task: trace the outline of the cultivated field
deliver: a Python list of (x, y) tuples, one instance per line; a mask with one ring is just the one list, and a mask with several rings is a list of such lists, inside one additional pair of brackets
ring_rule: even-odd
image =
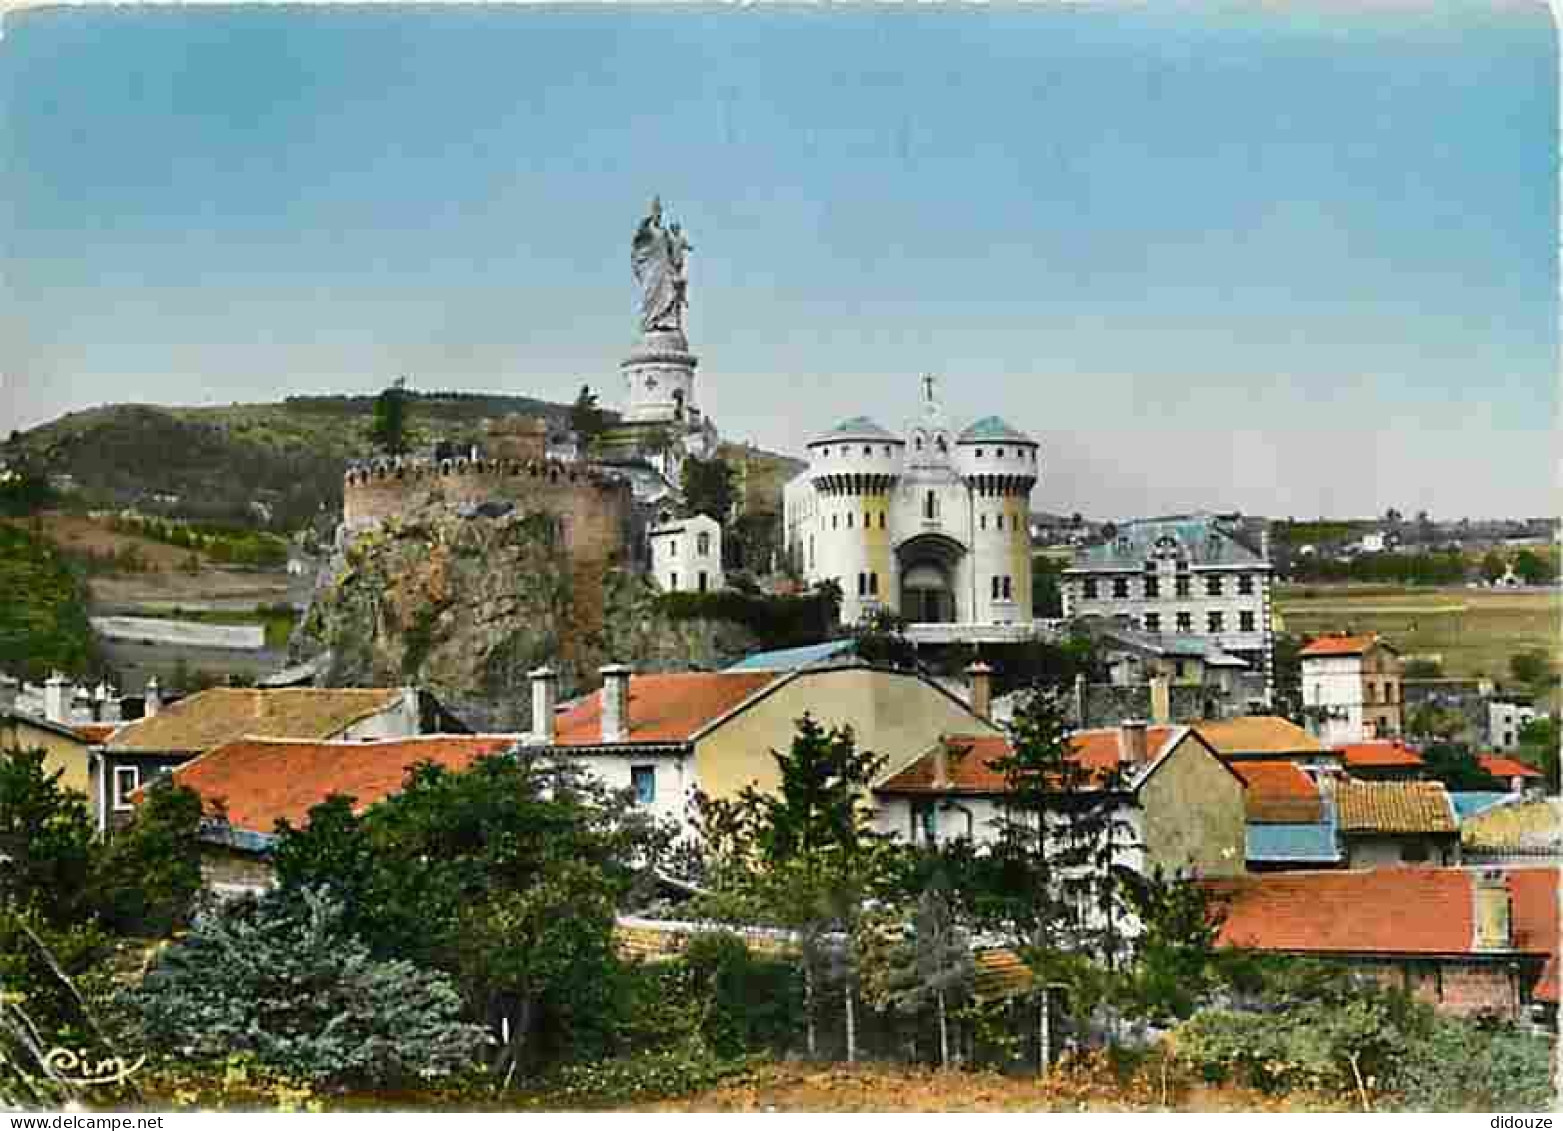
[(1276, 604), (1284, 630), (1296, 635), (1346, 630), (1381, 633), (1407, 656), (1438, 656), (1447, 676), (1509, 678), (1509, 656), (1531, 648), (1547, 649), (1563, 662), (1563, 596), (1556, 590), (1504, 590), (1307, 584), (1278, 586)]
[(53, 513), (25, 519), (0, 519), (18, 526), (40, 526), (44, 536), (59, 546), (67, 556), (104, 558), (132, 551), (144, 566), (138, 571), (99, 572), (87, 578), (94, 605), (131, 608), (144, 604), (199, 604), (204, 600), (237, 602), (240, 609), (290, 600), (289, 579), (285, 571), (226, 568), (195, 552), (199, 567), (193, 574), (185, 570), (193, 551), (111, 529), (108, 521), (84, 515)]

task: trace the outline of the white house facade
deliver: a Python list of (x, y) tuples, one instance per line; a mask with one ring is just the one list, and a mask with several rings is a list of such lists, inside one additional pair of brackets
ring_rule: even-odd
[(649, 533), (653, 573), (658, 584), (665, 592), (684, 591), (706, 592), (722, 589), (725, 583), (722, 567), (721, 525), (708, 515), (700, 514), (653, 528)]

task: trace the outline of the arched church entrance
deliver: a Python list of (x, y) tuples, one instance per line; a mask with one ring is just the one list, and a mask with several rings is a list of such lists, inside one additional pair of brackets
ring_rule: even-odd
[(958, 563), (965, 551), (958, 543), (946, 536), (925, 533), (904, 543), (897, 550), (901, 576), (900, 616), (913, 623), (954, 623), (958, 617), (954, 580)]

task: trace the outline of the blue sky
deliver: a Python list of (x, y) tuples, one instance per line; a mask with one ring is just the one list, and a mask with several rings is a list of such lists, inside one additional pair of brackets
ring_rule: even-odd
[(790, 451), (837, 418), (867, 411), (893, 427), (914, 410), (919, 372), (937, 372), (954, 416), (1000, 413), (1044, 442), (1038, 509), (1132, 515), (1206, 505), (1282, 515), (1428, 509), (1438, 516), (1555, 510), (1558, 346), (1557, 51), (1545, 6), (1514, 2), (1340, 4), (1300, 0), (1288, 4), (857, 7), (66, 8), (12, 14), (0, 41), (1, 429), (108, 401), (199, 403), (271, 399), (291, 392), (372, 391), (404, 372), (421, 388), (489, 389), (568, 399), (584, 381), (619, 403), (618, 363), (635, 334), (627, 241), (656, 192), (693, 238), (690, 337), (702, 360), (698, 399), (727, 435)]

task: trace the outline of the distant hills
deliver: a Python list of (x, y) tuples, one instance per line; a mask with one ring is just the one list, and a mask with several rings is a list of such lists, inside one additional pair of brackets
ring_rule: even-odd
[[(25, 432), (14, 432), (0, 448), (0, 461), (19, 462), (50, 476), (56, 488), (77, 505), (102, 509), (129, 507), (203, 521), (265, 526), (285, 532), (340, 511), (343, 464), (348, 460), (373, 454), (368, 436), (375, 396), (292, 396), (281, 402), (202, 407), (179, 407), (131, 404), (106, 406), (69, 414)], [(560, 429), (568, 425), (571, 406), (528, 397), (482, 393), (410, 391), (409, 425), (416, 448), (440, 439), (465, 444), (481, 437), (483, 420), (513, 413), (544, 417)], [(771, 455), (747, 448), (750, 459)], [(794, 463), (778, 455), (779, 467)]]

